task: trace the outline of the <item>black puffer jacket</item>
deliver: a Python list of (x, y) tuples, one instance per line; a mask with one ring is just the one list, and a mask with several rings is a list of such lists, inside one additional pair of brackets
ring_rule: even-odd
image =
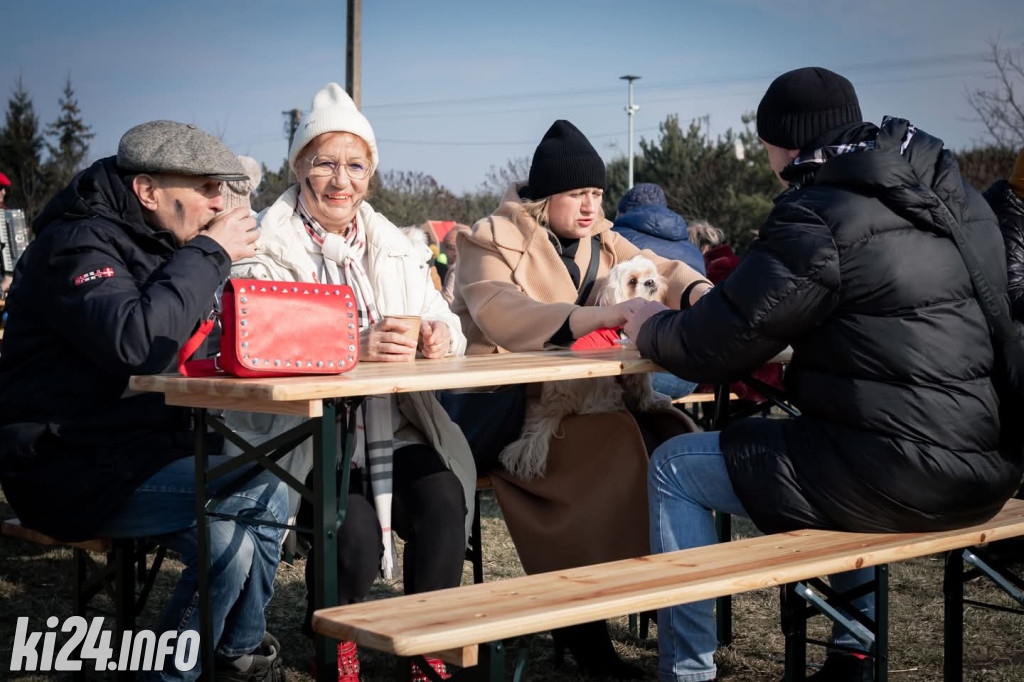
[(783, 193), (745, 258), (729, 278), (688, 311), (660, 313), (645, 324), (637, 342), (643, 354), (687, 379), (718, 382), (741, 377), (790, 344), (794, 350), (785, 385), (803, 416), (789, 420), (751, 419), (726, 427), (721, 442), (734, 488), (757, 527), (768, 533), (810, 526), (872, 532), (935, 530), (968, 525), (991, 517), (1018, 486), (1022, 467), (1019, 456), (1000, 453), (997, 400), (990, 378), (994, 357), (987, 325), (959, 251), (941, 226), (939, 196), (989, 267), (988, 280), (1005, 289), (1004, 248), (991, 211), (977, 192), (964, 184), (952, 158), (940, 141), (918, 130), (901, 156), (900, 145), (908, 131), (907, 121), (888, 119), (881, 128), (861, 123), (835, 131), (815, 147), (875, 139), (875, 148), (833, 156), (808, 176), (792, 177), (801, 167), (792, 165), (783, 172), (793, 186)]
[(1024, 321), (1024, 199), (1018, 196), (1005, 180), (999, 180), (989, 187), (983, 195), (997, 217), (1005, 246), (1008, 275), (1008, 288), (1013, 318), (1019, 321)]
[(179, 249), (169, 233), (146, 225), (136, 197), (121, 177), (111, 156), (86, 169), (49, 203), (34, 226), (37, 237), (19, 260), (7, 305), (9, 316), (0, 363), (0, 478), (6, 497), (25, 524), (69, 541), (92, 535), (139, 484), (169, 462), (193, 452), (186, 411), (165, 406), (159, 394), (136, 394), (126, 389), (130, 375), (174, 371), (177, 351), (213, 304), (216, 289), (229, 273), (230, 261), (225, 251), (213, 240), (201, 235)]

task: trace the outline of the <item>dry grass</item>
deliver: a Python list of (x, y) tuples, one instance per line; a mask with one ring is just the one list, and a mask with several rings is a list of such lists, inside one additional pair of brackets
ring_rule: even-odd
[[(942, 561), (938, 558), (926, 558), (893, 565), (890, 578), (890, 678), (897, 681), (938, 680), (942, 678)], [(71, 558), (69, 550), (48, 549), (2, 537), (0, 541), (0, 679), (24, 681), (54, 678), (10, 673), (9, 666), (16, 617), (31, 616), (35, 622), (52, 614), (63, 618), (70, 614)], [(734, 644), (719, 652), (720, 680), (740, 681), (781, 680), (783, 641), (778, 625), (778, 592), (772, 588), (737, 596), (734, 601)], [(997, 682), (1024, 681), (1024, 616), (969, 607), (965, 621), (965, 679)], [(298, 631), (304, 608), (303, 564), (301, 559), (295, 565), (281, 564), (275, 596), (269, 608), (269, 628), (281, 641), (290, 679), (300, 681), (313, 680), (307, 671), (313, 652), (311, 644)], [(492, 495), (483, 495), (484, 573), (488, 581), (522, 574), (516, 555)], [(525, 682), (565, 682), (581, 679), (570, 659), (561, 669), (553, 670), (550, 636), (542, 634), (508, 643), (510, 664), (524, 646), (530, 652)], [(653, 638), (642, 642), (629, 633), (625, 617), (612, 622), (613, 637), (622, 657), (644, 668), (651, 680), (657, 679), (657, 647)], [(138, 627), (152, 627), (159, 607), (181, 570), (180, 563), (167, 562)], [(360, 653), (366, 682), (394, 679), (391, 659), (364, 651)], [(967, 589), (973, 595), (1010, 606), (1009, 600), (978, 580)], [(401, 592), (400, 580), (376, 583), (373, 597), (382, 598)], [(0, 496), (0, 515), (4, 518), (14, 515)], [(823, 624), (811, 628), (816, 637), (827, 636)], [(811, 660), (821, 660), (822, 651), (810, 646)], [(739, 535), (751, 534), (750, 526), (737, 523)], [(472, 581), (467, 565), (464, 582)]]

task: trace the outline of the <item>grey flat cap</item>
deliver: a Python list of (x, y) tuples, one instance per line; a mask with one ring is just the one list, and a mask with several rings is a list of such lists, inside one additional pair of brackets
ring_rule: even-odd
[(166, 120), (158, 120), (141, 124), (132, 128), (123, 135), (119, 143), (116, 164), (123, 170), (132, 172), (172, 174), (190, 176), (206, 176), (223, 181), (247, 180), (247, 175), (236, 157), (224, 143), (193, 125)]

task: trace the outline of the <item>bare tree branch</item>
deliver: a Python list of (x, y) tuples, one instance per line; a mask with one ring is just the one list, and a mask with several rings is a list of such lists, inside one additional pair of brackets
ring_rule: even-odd
[(1021, 49), (1002, 48), (996, 40), (990, 44), (991, 54), (986, 60), (994, 69), (994, 73), (987, 78), (992, 84), (991, 89), (979, 89), (967, 94), (968, 102), (978, 115), (993, 142), (998, 146), (1018, 149), (1024, 146), (1024, 99), (1019, 92), (1024, 86), (1024, 57)]

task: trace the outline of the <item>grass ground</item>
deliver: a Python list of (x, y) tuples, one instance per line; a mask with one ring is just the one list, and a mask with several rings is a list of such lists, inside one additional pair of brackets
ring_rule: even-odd
[[(942, 679), (942, 561), (938, 557), (913, 560), (893, 565), (890, 578), (890, 678), (898, 682)], [(71, 551), (47, 548), (0, 537), (0, 680), (34, 681), (60, 678), (9, 672), (16, 618), (29, 615), (36, 623), (51, 615), (63, 618), (70, 615)], [(734, 600), (734, 644), (719, 651), (719, 679), (740, 682), (781, 679), (783, 640), (778, 625), (778, 590), (768, 589), (737, 596)], [(965, 623), (965, 681), (1024, 682), (1024, 616), (968, 607)], [(281, 642), (290, 680), (312, 681), (308, 668), (314, 649), (299, 631), (304, 610), (303, 559), (292, 565), (282, 563), (277, 579), (276, 594), (269, 608), (269, 628)], [(485, 579), (494, 580), (521, 575), (520, 565), (493, 497), (486, 493), (482, 499)], [(547, 633), (509, 643), (510, 662), (522, 648), (528, 649), (529, 659), (524, 682), (567, 682), (582, 679), (570, 659), (559, 669), (553, 669), (551, 640)], [(625, 617), (610, 624), (620, 655), (647, 671), (649, 680), (657, 679), (657, 651), (654, 625), (649, 639), (641, 641), (629, 633)], [(158, 609), (182, 569), (176, 561), (168, 561), (137, 627), (151, 627), (158, 615)], [(364, 651), (361, 655), (365, 682), (393, 680), (392, 660)], [(1010, 600), (978, 580), (967, 588), (972, 596), (1010, 606)], [(401, 593), (400, 580), (376, 583), (372, 598), (382, 598)], [(0, 496), (0, 517), (7, 518), (14, 514)], [(811, 633), (822, 639), (827, 634), (822, 624), (813, 627)], [(749, 526), (738, 523), (737, 535), (753, 533)], [(811, 660), (821, 660), (822, 651), (809, 647)], [(468, 564), (463, 582), (471, 582)]]

